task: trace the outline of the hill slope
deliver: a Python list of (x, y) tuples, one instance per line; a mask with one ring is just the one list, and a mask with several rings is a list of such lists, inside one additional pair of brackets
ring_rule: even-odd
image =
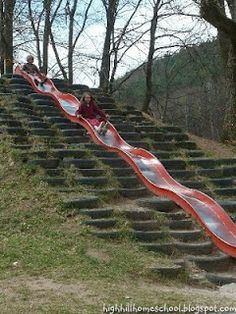
[[(154, 116), (165, 122), (180, 126), (186, 130), (200, 136), (208, 137), (214, 139), (220, 139), (228, 97), (224, 80), (224, 72), (216, 40), (214, 42), (201, 43), (200, 45), (182, 49), (178, 53), (171, 55), (167, 55), (159, 59), (154, 63), (153, 72), (153, 100), (150, 108)], [(145, 81), (144, 70), (140, 69), (133, 75), (126, 82), (116, 94), (117, 100), (127, 105), (134, 104), (136, 108), (140, 109), (144, 98), (145, 88)]]
[[(151, 197), (120, 158), (102, 150), (91, 142), (82, 128), (71, 123), (62, 116), (48, 98), (32, 93), (32, 89), (20, 78), (12, 77), (9, 84), (0, 87), (6, 94), (1, 94), (0, 109), (1, 137), (0, 152), (1, 178), (0, 185), (2, 241), (2, 255), (0, 259), (0, 286), (3, 290), (2, 313), (84, 313), (93, 314), (101, 312), (104, 304), (126, 304), (127, 300), (137, 304), (149, 306), (159, 304), (176, 305), (186, 303), (207, 305), (212, 303), (215, 298), (215, 293), (207, 289), (201, 290), (191, 288), (188, 283), (201, 283), (208, 286), (204, 276), (207, 272), (201, 268), (193, 265), (189, 257), (211, 270), (221, 267), (226, 270), (229, 260), (228, 256), (219, 256), (212, 244), (196, 226), (192, 220), (170, 201)], [(235, 174), (235, 159), (216, 160), (205, 157), (203, 152), (178, 128), (165, 125), (159, 127), (144, 120), (140, 112), (118, 110), (112, 99), (97, 94), (98, 99), (103, 107), (111, 114), (112, 121), (129, 143), (145, 147), (158, 156), (175, 178), (196, 187), (200, 185), (209, 192), (215, 193), (233, 209), (234, 202), (229, 200), (236, 194), (232, 180), (227, 180), (227, 188), (217, 188), (206, 182), (211, 173), (215, 175), (209, 178), (218, 185), (225, 173)], [(162, 280), (156, 271), (174, 271), (175, 281)], [(213, 302), (218, 306), (234, 304), (223, 295)], [(61, 90), (65, 89), (80, 95), (82, 90), (75, 90), (58, 82)], [(176, 266), (178, 261), (180, 268), (169, 266)]]

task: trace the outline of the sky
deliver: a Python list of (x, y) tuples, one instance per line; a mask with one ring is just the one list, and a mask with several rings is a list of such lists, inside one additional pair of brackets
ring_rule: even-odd
[[(99, 83), (99, 76), (100, 60), (102, 52), (105, 33), (105, 22), (100, 0), (95, 0), (91, 9), (89, 21), (84, 32), (79, 40), (75, 51), (76, 53), (74, 60), (76, 68), (74, 72), (74, 83), (85, 84), (91, 87), (97, 87)], [(210, 39), (216, 36), (216, 30), (200, 20), (189, 16), (177, 15), (160, 18), (156, 35), (160, 37), (156, 41), (156, 48), (167, 47), (166, 49), (157, 50), (156, 57), (164, 55), (166, 53), (173, 53), (179, 49), (179, 47), (168, 48), (169, 45), (173, 45), (183, 43), (190, 45), (196, 44)], [(137, 67), (147, 59), (149, 40), (149, 32), (139, 42), (131, 47), (120, 62), (116, 77), (120, 77), (131, 70)], [(152, 11), (149, 0), (143, 0), (146, 1), (145, 6), (139, 8), (133, 20), (133, 26), (142, 25), (145, 21), (150, 20)], [(65, 24), (64, 18), (60, 17), (55, 33), (55, 38), (59, 41), (63, 40), (66, 44), (68, 29), (68, 24)], [(198, 14), (198, 9), (191, 0), (176, 0), (181, 6), (185, 5), (185, 13)], [(17, 58), (20, 62), (24, 62), (25, 58), (29, 51), (35, 55), (35, 50), (31, 42), (25, 45), (23, 50), (19, 50), (17, 54)], [(120, 11), (120, 18), (116, 24), (116, 29), (121, 29), (130, 14), (129, 8), (124, 6), (123, 11)], [(137, 31), (132, 33), (132, 37), (138, 36), (142, 32), (150, 27), (150, 22)], [(83, 16), (84, 8), (80, 7), (78, 13), (76, 22), (79, 26)], [(49, 48), (50, 62), (51, 66), (56, 63), (52, 47)], [(68, 49), (61, 47), (60, 52), (61, 59), (66, 59)], [(180, 40), (166, 36), (171, 33), (179, 36)], [(159, 14), (166, 14), (168, 10), (162, 9)], [(50, 71), (48, 75), (52, 75), (54, 71)], [(20, 37), (16, 40), (21, 41)], [(32, 36), (29, 30), (29, 36)], [(21, 26), (25, 29), (25, 25)]]

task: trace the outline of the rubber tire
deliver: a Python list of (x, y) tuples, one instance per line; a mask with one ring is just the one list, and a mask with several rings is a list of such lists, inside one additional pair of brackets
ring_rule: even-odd
[(18, 90), (22, 90), (20, 89), (24, 90), (22, 89), (26, 90), (31, 91), (33, 90), (31, 86), (23, 84), (14, 84), (16, 83), (12, 84), (9, 86), (13, 89)]
[(30, 83), (23, 78), (21, 77), (22, 78), (18, 78), (12, 77), (14, 78), (11, 78), (10, 82), (11, 86), (13, 84), (20, 84), (30, 86)]
[(49, 96), (41, 94), (39, 94), (32, 92), (34, 93), (31, 93), (30, 97), (34, 100), (50, 100), (53, 99)]

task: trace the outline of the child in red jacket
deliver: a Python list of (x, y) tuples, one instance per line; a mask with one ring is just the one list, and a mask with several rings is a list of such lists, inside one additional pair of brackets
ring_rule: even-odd
[(87, 120), (95, 129), (99, 134), (105, 135), (105, 134), (107, 130), (107, 120), (108, 116), (100, 109), (89, 92), (85, 92), (82, 96), (80, 100), (80, 104), (79, 108), (75, 113), (76, 116), (79, 117), (81, 116)]

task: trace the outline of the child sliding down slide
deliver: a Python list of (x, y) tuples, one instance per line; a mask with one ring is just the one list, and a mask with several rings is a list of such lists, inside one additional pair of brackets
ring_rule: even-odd
[(80, 105), (78, 110), (76, 111), (75, 115), (78, 117), (82, 116), (84, 118), (92, 125), (97, 132), (98, 134), (105, 135), (107, 131), (107, 127), (108, 125), (107, 120), (108, 116), (100, 109), (89, 92), (85, 92), (82, 96), (80, 100)]

